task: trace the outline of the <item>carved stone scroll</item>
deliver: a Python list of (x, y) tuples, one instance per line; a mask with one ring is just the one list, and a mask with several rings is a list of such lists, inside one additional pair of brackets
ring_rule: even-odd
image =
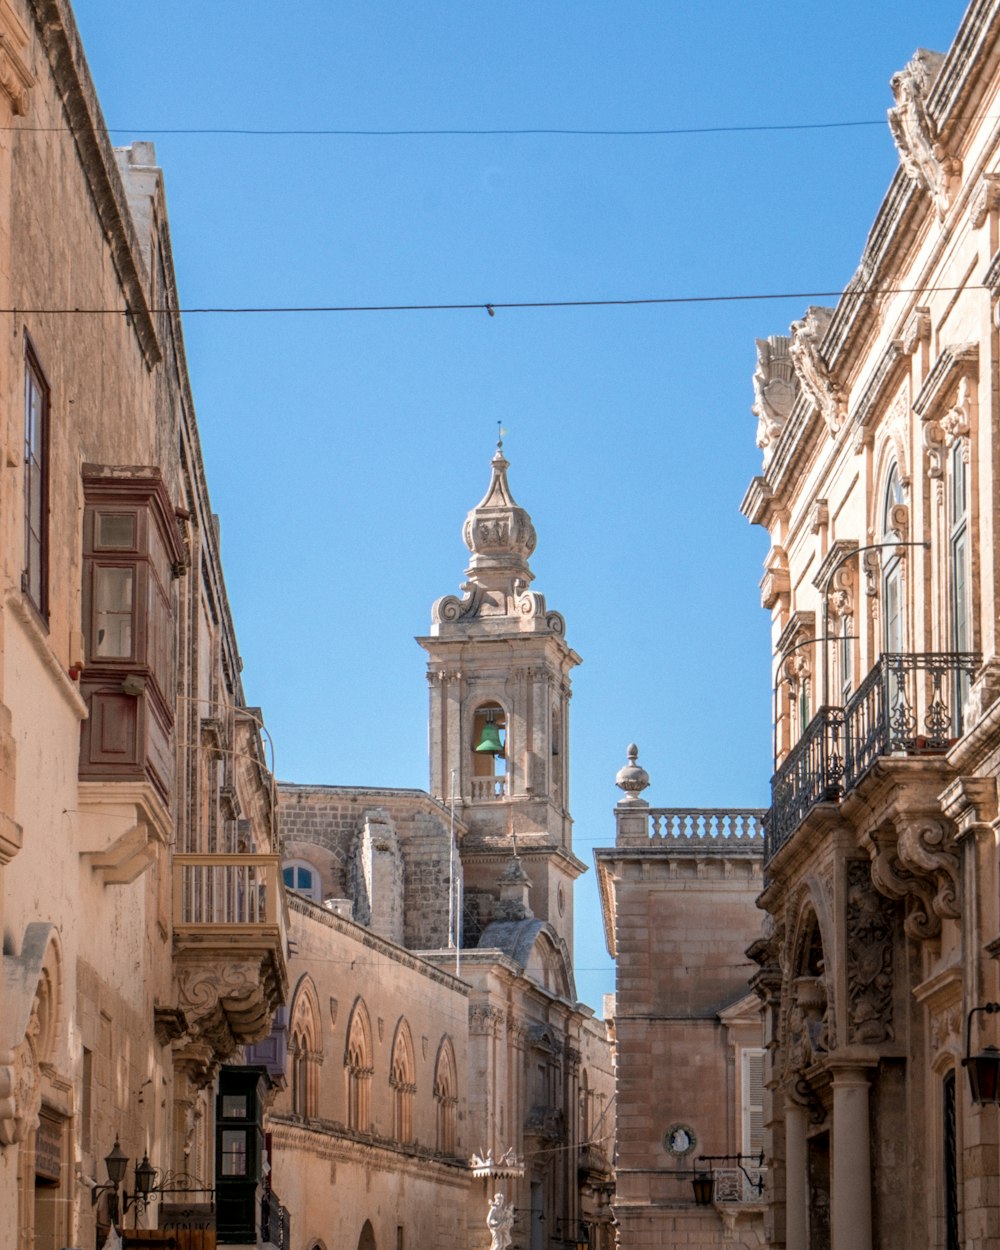
[(905, 68), (893, 75), (890, 83), (896, 103), (888, 112), (888, 122), (904, 170), (911, 179), (929, 193), (939, 215), (942, 219), (949, 208), (953, 181), (960, 170), (960, 164), (948, 155), (937, 140), (936, 128), (927, 110), (926, 101), (944, 59), (942, 54), (920, 48)]
[(833, 310), (825, 307), (813, 306), (808, 309), (804, 318), (792, 323), (789, 353), (794, 370), (803, 392), (821, 414), (831, 435), (837, 434), (844, 421), (846, 406), (841, 388), (835, 381), (821, 353), (821, 345), (832, 319)]

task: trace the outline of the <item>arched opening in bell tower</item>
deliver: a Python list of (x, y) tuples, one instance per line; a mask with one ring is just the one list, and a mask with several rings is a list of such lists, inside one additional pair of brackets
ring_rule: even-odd
[(501, 705), (495, 702), (487, 702), (477, 707), (473, 715), (471, 742), (472, 800), (502, 798), (506, 793), (508, 770), (507, 731), (507, 720), (505, 712)]

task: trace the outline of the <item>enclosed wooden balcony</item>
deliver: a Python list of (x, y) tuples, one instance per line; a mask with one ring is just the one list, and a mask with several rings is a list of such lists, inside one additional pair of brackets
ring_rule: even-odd
[(279, 855), (177, 853), (173, 858), (173, 932), (175, 973), (179, 988), (179, 1005), (201, 1036), (210, 1042), (218, 1056), (229, 1056), (237, 1046), (257, 1042), (269, 1032), (273, 1014), (287, 995), (287, 921)]
[(771, 778), (772, 805), (767, 817), (766, 860), (772, 859), (818, 803), (837, 802), (853, 791), (881, 758), (944, 754), (965, 732), (963, 708), (982, 657), (975, 653), (884, 653), (845, 706), (822, 706)]

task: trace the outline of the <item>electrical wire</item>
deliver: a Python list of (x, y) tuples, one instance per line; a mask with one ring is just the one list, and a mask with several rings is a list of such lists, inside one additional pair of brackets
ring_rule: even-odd
[[(871, 287), (849, 291), (842, 289), (783, 292), (599, 299), (518, 301), (466, 303), (432, 303), (361, 305), (197, 306), (178, 308), (158, 307), (147, 310), (154, 315), (175, 312), (183, 316), (204, 315), (250, 315), (441, 311), (486, 311), (492, 318), (497, 310), (684, 305), (840, 298), (847, 294), (858, 297), (932, 294), (987, 289), (980, 284), (968, 283), (954, 286)], [(0, 315), (53, 315), (132, 316), (132, 310), (127, 306), (116, 308), (0, 308)]]
[[(662, 137), (741, 133), (766, 133), (825, 130), (885, 126), (886, 122), (884, 118), (806, 123), (784, 123), (648, 128), (613, 128), (603, 129), (547, 127), (515, 128), (417, 128), (384, 129), (370, 128), (307, 128), (193, 127), (134, 127), (116, 126), (94, 127), (94, 131), (108, 135), (121, 134), (205, 136), (288, 137), (528, 137), (534, 136), (573, 137)], [(91, 129), (60, 126), (0, 126), (0, 131), (46, 133), (71, 133)]]

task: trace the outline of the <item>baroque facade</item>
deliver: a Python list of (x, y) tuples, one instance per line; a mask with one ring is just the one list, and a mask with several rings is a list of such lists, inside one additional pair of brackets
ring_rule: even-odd
[[(215, 1121), (219, 1079), (241, 1067), (245, 1047), (267, 1034), (287, 988), (285, 928), (273, 791), (262, 744), (260, 713), (245, 702), (185, 365), (161, 175), (151, 144), (111, 148), (68, 5), (61, 0), (2, 0), (0, 10), (0, 306), (5, 329), (0, 364), (4, 488), (0, 500), (0, 909), (4, 949), (0, 979), (0, 1248), (49, 1250), (104, 1242), (112, 1227), (169, 1225), (177, 1204), (202, 1202), (221, 1168), (234, 1183), (241, 1155), (220, 1156)], [(137, 1183), (130, 1164), (119, 1190), (107, 1187), (104, 1162), (116, 1143), (130, 1162), (146, 1156), (156, 1170), (154, 1202), (125, 1204)], [(230, 1241), (259, 1242), (261, 1191), (250, 1177), (245, 1225)], [(77, 308), (110, 310), (107, 315), (73, 314)]]
[(566, 643), (564, 621), (530, 585), (535, 532), (530, 516), (512, 498), (504, 455), (498, 445), (486, 495), (468, 515), (463, 533), (471, 555), (463, 597), (446, 596), (433, 606), (431, 632), (418, 640), (429, 658), (430, 791), (280, 783), (284, 870), (290, 897), (293, 996), (286, 1030), (287, 1079), (268, 1116), (276, 1187), (295, 1212), (295, 1246), (398, 1250), (438, 1243), (478, 1250), (489, 1243), (486, 1214), (497, 1192), (512, 1211), (512, 1246), (519, 1250), (585, 1245), (600, 1250), (612, 1247), (613, 1074), (606, 1025), (576, 999), (572, 955), (573, 882), (585, 868), (573, 852), (568, 798), (569, 674), (580, 659)]
[[(762, 887), (763, 811), (651, 808), (642, 795), (650, 783), (633, 744), (615, 782), (625, 794), (617, 806), (615, 846), (594, 851), (608, 949), (617, 962), (614, 1023), (618, 1130), (614, 1208), (621, 1250), (682, 1246), (697, 1250), (762, 1246), (768, 1172), (762, 1165), (764, 1057), (761, 1006), (747, 984), (754, 966), (744, 950), (760, 923), (756, 902)], [(694, 1182), (699, 1175), (712, 1186), (696, 1196)]]
[(893, 80), (889, 123), (901, 161), (868, 239), (858, 270), (835, 308), (811, 308), (784, 334), (758, 340), (754, 406), (764, 467), (744, 497), (743, 512), (771, 535), (761, 595), (773, 622), (776, 756), (765, 855), (765, 935), (750, 949), (761, 967), (753, 982), (765, 1005), (768, 1055), (767, 1151), (772, 1167), (767, 1244), (792, 1250), (986, 1247), (1000, 1244), (1000, 1128), (997, 1107), (974, 1105), (963, 1068), (968, 1036), (973, 1054), (999, 1040), (993, 1014), (974, 1010), (1000, 998), (997, 775), (1000, 762), (997, 564), (1000, 557), (998, 408), (1000, 259), (1000, 4), (974, 0), (947, 54), (919, 50)]

